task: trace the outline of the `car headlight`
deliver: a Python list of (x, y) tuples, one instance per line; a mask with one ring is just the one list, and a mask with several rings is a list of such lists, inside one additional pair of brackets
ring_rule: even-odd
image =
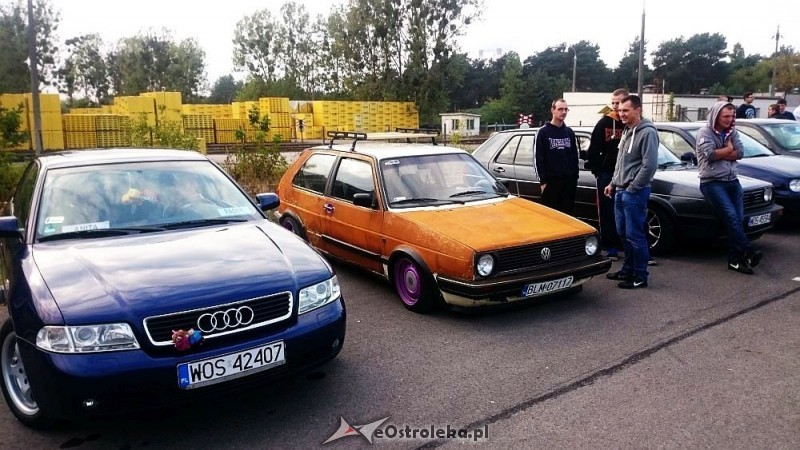
[(773, 191), (772, 187), (768, 187), (764, 189), (764, 201), (768, 203), (772, 201), (773, 195)]
[(585, 244), (585, 250), (587, 255), (591, 256), (597, 253), (598, 249), (598, 240), (596, 236), (591, 236), (586, 239)]
[(487, 277), (492, 274), (494, 269), (495, 261), (493, 256), (488, 254), (484, 254), (478, 258), (476, 265), (476, 269), (478, 274), (483, 277)]
[(342, 296), (337, 276), (335, 276), (325, 281), (303, 289), (299, 290), (299, 300), (298, 313), (301, 314), (311, 311), (334, 301)]
[(138, 349), (139, 345), (130, 326), (124, 323), (75, 326), (46, 326), (39, 330), (36, 337), (36, 344), (38, 348), (57, 353), (89, 353)]
[(790, 181), (789, 185), (789, 189), (793, 192), (800, 192), (800, 179), (794, 179)]

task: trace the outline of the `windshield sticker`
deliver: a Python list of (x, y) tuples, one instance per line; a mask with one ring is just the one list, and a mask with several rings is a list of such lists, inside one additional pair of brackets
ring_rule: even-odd
[(63, 226), (61, 229), (61, 233), (80, 231), (94, 230), (101, 229), (106, 229), (110, 228), (110, 221), (106, 221), (102, 222), (97, 222), (80, 224)]
[(46, 217), (45, 222), (45, 224), (59, 224), (63, 223), (65, 217), (61, 216), (52, 216), (50, 217)]
[(386, 160), (388, 161), (384, 161), (384, 166), (390, 166), (399, 165), (401, 161), (397, 160)]
[(55, 233), (58, 229), (59, 228), (55, 225), (48, 225), (44, 228), (43, 233), (44, 234), (50, 234)]
[(249, 209), (246, 207), (231, 207), (227, 208), (218, 208), (218, 212), (220, 216), (230, 216), (249, 215)]

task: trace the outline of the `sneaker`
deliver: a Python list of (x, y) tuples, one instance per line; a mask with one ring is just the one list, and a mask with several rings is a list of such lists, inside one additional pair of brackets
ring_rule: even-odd
[(754, 251), (748, 253), (746, 257), (746, 259), (751, 268), (753, 268), (757, 266), (762, 258), (763, 254), (762, 252), (758, 250), (754, 250)]
[(612, 261), (618, 261), (619, 259), (619, 255), (618, 250), (614, 248), (610, 248), (607, 253), (607, 257)]
[(606, 274), (607, 279), (612, 280), (625, 281), (633, 278), (633, 275), (629, 273), (621, 271), (611, 272), (610, 272)]
[(633, 278), (631, 278), (624, 281), (618, 282), (618, 287), (624, 289), (631, 289), (646, 288), (648, 287), (648, 283), (646, 279), (645, 280)]
[(657, 266), (659, 264), (655, 259), (651, 258), (648, 261), (647, 265), (650, 266)]
[(733, 262), (728, 262), (728, 269), (736, 271), (745, 274), (752, 275), (754, 272), (752, 268), (746, 259), (741, 261)]

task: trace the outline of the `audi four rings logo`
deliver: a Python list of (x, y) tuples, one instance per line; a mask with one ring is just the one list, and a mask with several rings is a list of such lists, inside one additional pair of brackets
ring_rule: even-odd
[(551, 255), (551, 250), (548, 248), (546, 247), (541, 250), (541, 255), (542, 259), (546, 261), (550, 259)]
[(242, 307), (228, 309), (223, 311), (217, 311), (213, 313), (206, 313), (200, 316), (197, 322), (198, 328), (204, 333), (208, 334), (217, 331), (221, 331), (243, 325), (249, 325), (254, 320), (254, 312), (249, 306), (240, 306)]

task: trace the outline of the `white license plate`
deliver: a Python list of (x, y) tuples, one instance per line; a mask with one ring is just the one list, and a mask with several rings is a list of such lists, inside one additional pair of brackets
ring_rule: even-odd
[(758, 215), (759, 216), (753, 216), (748, 219), (748, 226), (751, 227), (757, 226), (770, 223), (771, 214), (769, 213)]
[(565, 289), (571, 286), (574, 278), (570, 276), (565, 278), (549, 281), (529, 284), (523, 287), (521, 294), (521, 297), (525, 297)]
[(177, 366), (179, 387), (183, 389), (193, 389), (248, 375), (279, 366), (285, 363), (284, 345), (283, 341), (277, 341), (266, 345), (222, 356), (181, 364)]

